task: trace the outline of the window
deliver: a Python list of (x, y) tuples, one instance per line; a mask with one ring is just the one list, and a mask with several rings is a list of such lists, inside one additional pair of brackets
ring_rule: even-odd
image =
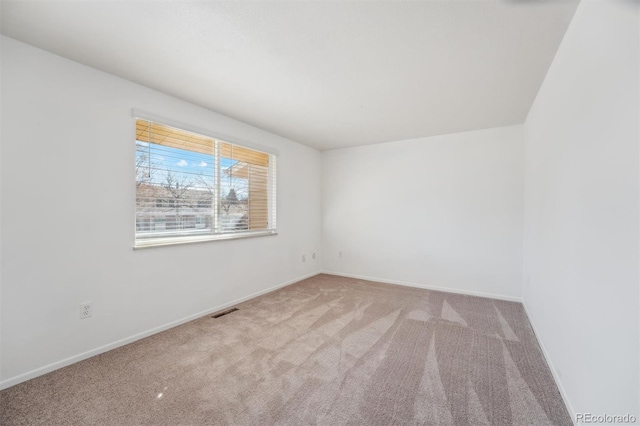
[(271, 154), (144, 119), (136, 119), (136, 206), (135, 247), (139, 247), (275, 234), (276, 230), (275, 190), (276, 186), (276, 156)]

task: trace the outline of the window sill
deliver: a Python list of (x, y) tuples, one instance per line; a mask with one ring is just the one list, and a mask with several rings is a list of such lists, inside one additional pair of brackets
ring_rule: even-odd
[(278, 234), (275, 230), (266, 230), (262, 231), (245, 232), (224, 234), (210, 235), (184, 236), (162, 237), (137, 240), (134, 245), (134, 250), (156, 247), (175, 245), (197, 243), (222, 240), (229, 240), (276, 235)]

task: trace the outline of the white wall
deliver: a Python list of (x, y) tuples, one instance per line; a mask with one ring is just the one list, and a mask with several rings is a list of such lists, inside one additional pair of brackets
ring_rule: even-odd
[(525, 123), (526, 159), (524, 302), (573, 413), (638, 414), (639, 308), (638, 244), (639, 240), (639, 149), (638, 106), (639, 84), (638, 3), (581, 1), (576, 13)]
[(322, 152), (323, 192), (323, 269), (330, 272), (385, 281), (509, 298), (519, 298), (521, 294), (523, 203), (523, 139), (522, 126), (500, 128)]
[[(320, 152), (171, 97), (31, 47), (8, 38), (2, 38), (2, 257), (2, 355), (1, 378), (3, 388), (99, 351), (113, 344), (261, 291), (320, 271), (319, 262), (309, 255), (320, 250), (321, 211), (320, 196)], [(134, 122), (130, 112), (134, 107), (202, 128), (278, 149), (278, 236), (134, 250)], [(91, 319), (79, 320), (79, 303), (92, 300), (94, 313)], [(307, 253), (307, 263), (301, 263), (301, 255)]]
[[(0, 348), (2, 348), (2, 302), (2, 271), (3, 267), (2, 248), (2, 195), (2, 174), (0, 168)], [(0, 102), (0, 167), (2, 163), (2, 102)], [(1, 54), (3, 46), (3, 38), (0, 36), (0, 83), (2, 80), (2, 65), (3, 59)], [(2, 350), (0, 349), (0, 366), (2, 365)], [(0, 101), (2, 98), (2, 84), (0, 84)], [(0, 372), (0, 383), (2, 377)]]

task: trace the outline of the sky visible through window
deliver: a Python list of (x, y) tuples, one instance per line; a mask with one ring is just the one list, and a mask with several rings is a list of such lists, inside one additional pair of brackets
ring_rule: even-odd
[[(138, 170), (138, 178), (143, 177), (150, 185), (167, 185), (167, 176), (171, 173), (173, 179), (183, 185), (189, 185), (192, 189), (211, 190), (214, 184), (215, 166), (214, 156), (186, 150), (136, 140), (136, 166)], [(221, 157), (220, 162), (221, 173), (220, 178), (220, 191), (222, 197), (226, 197), (233, 187), (238, 199), (247, 199), (247, 184), (246, 179), (235, 178), (224, 172), (239, 161)]]

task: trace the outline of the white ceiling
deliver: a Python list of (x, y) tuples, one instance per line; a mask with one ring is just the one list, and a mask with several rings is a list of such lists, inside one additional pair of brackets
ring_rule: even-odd
[(577, 0), (545, 1), (536, 0), (398, 1), (171, 1), (157, 2), (139, 1), (2, 1), (0, 28), (2, 34), (183, 99), (321, 150), (523, 123), (576, 8)]

